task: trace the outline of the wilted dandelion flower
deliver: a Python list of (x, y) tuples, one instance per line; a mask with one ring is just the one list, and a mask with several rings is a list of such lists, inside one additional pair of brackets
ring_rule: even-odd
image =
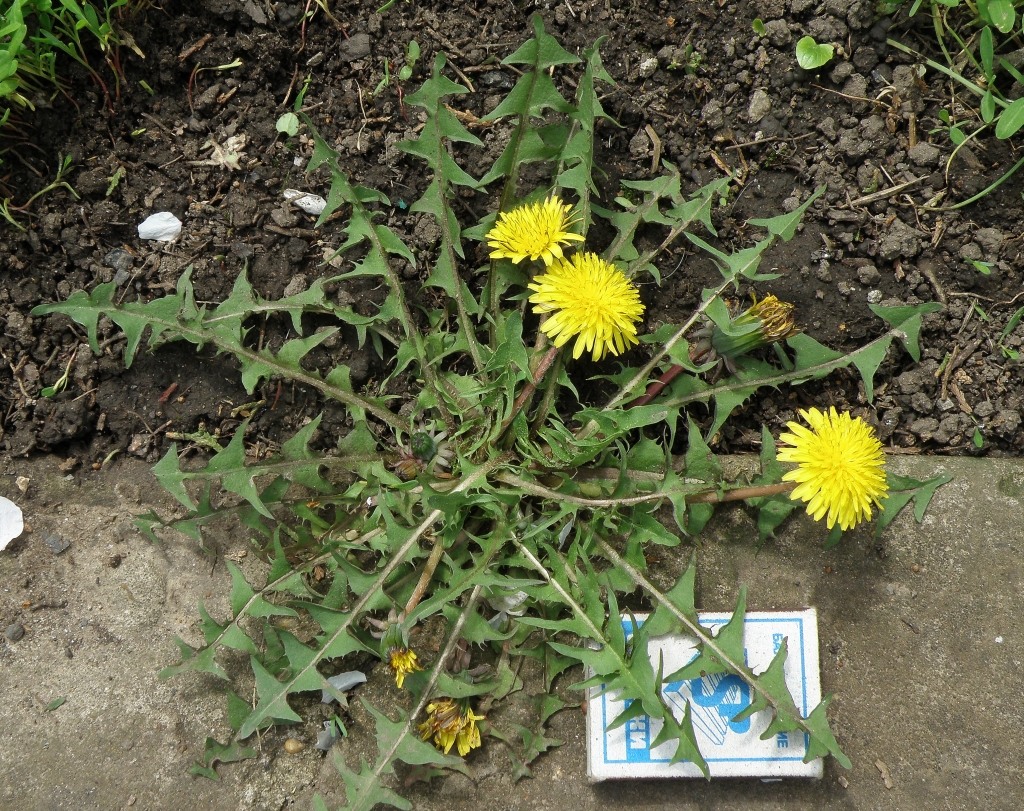
[(568, 259), (559, 259), (527, 285), (534, 292), (529, 299), (538, 314), (550, 314), (541, 327), (557, 348), (563, 345), (576, 335), (572, 358), (579, 358), (586, 349), (595, 361), (602, 359), (607, 352), (618, 355), (637, 343), (637, 324), (644, 311), (638, 290), (620, 270), (593, 253), (577, 253)]
[(479, 729), (476, 724), (476, 720), (482, 720), (484, 716), (475, 715), (470, 709), (463, 716), (464, 723), (462, 727), (456, 735), (456, 747), (460, 756), (465, 757), (472, 749), (481, 747), (481, 738)]
[(464, 756), (473, 749), (481, 745), (480, 733), (475, 721), (482, 720), (484, 716), (477, 715), (469, 708), (463, 710), (458, 703), (449, 698), (443, 698), (430, 703), (427, 708), (428, 718), (418, 726), (423, 741), (432, 738), (435, 746), (446, 754), (456, 745), (459, 755)]
[(541, 259), (547, 265), (562, 257), (562, 245), (575, 241), (582, 242), (585, 237), (567, 230), (577, 221), (571, 216), (572, 206), (561, 202), (557, 196), (550, 195), (542, 203), (526, 204), (498, 215), (497, 222), (485, 238), (492, 249), (490, 259), (506, 258), (517, 264), (527, 258), (534, 260)]
[(760, 333), (765, 340), (772, 341), (781, 341), (799, 332), (794, 322), (792, 315), (794, 308), (792, 303), (780, 300), (774, 294), (769, 294), (759, 301), (755, 301), (746, 311), (749, 316), (757, 318), (760, 323)]
[(724, 327), (717, 324), (710, 324), (697, 332), (695, 341), (690, 348), (691, 359), (697, 364), (717, 360), (732, 372), (736, 372), (734, 360), (755, 350), (783, 340), (799, 332), (793, 317), (794, 305), (779, 299), (773, 295), (769, 295), (729, 318), (729, 324)]
[(405, 647), (392, 647), (388, 653), (388, 664), (394, 674), (397, 687), (402, 688), (407, 675), (422, 669), (417, 660), (418, 658), (416, 653), (410, 649)]
[(788, 446), (780, 449), (778, 455), (780, 461), (796, 463), (797, 468), (784, 474), (783, 480), (799, 482), (791, 494), (792, 499), (807, 502), (807, 513), (817, 520), (825, 518), (829, 530), (837, 524), (845, 531), (872, 517), (873, 506), (880, 506), (888, 491), (882, 446), (874, 431), (866, 422), (847, 413), (839, 414), (833, 406), (827, 413), (814, 408), (798, 412), (810, 427), (794, 422), (786, 423), (790, 432), (780, 435), (780, 442)]

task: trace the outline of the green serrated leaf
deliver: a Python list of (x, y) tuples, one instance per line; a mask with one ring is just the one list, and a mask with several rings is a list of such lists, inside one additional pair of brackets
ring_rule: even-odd
[(342, 779), (346, 796), (345, 811), (369, 811), (381, 805), (408, 811), (414, 807), (410, 802), (380, 782), (378, 773), (361, 757), (359, 772), (349, 768), (340, 752), (336, 748), (333, 752), (333, 762)]
[(257, 730), (273, 723), (293, 723), (301, 721), (301, 717), (288, 705), (288, 697), (294, 693), (322, 690), (323, 678), (314, 666), (321, 657), (318, 652), (302, 644), (291, 634), (286, 631), (279, 631), (289, 666), (288, 678), (282, 683), (269, 672), (255, 656), (250, 657), (250, 663), (255, 676), (258, 704), (241, 726), (236, 735), (236, 740), (244, 740)]
[(219, 779), (214, 767), (219, 763), (232, 763), (254, 758), (257, 753), (255, 749), (243, 745), (236, 741), (232, 741), (224, 744), (209, 736), (205, 742), (203, 758), (201, 762), (193, 765), (189, 770), (191, 775), (206, 777), (213, 780)]
[[(198, 347), (211, 345), (219, 351), (231, 354), (240, 362), (247, 385), (255, 386), (257, 380), (279, 375), (311, 387), (347, 406), (372, 415), (401, 431), (403, 424), (384, 404), (361, 397), (348, 389), (335, 387), (297, 363), (310, 348), (330, 336), (322, 333), (289, 345), (279, 354), (254, 349), (246, 344), (244, 322), (246, 315), (279, 311), (288, 314), (297, 326), (303, 312), (325, 312), (360, 325), (365, 330), (366, 320), (348, 316), (344, 310), (329, 305), (324, 299), (322, 283), (314, 284), (307, 293), (282, 300), (279, 307), (256, 297), (243, 272), (236, 280), (231, 296), (211, 312), (197, 306), (188, 268), (179, 279), (175, 293), (146, 303), (115, 301), (116, 287), (111, 283), (99, 285), (90, 294), (75, 292), (64, 302), (39, 306), (32, 311), (38, 315), (57, 313), (67, 315), (85, 327), (89, 343), (94, 352), (99, 353), (97, 326), (100, 315), (108, 316), (126, 335), (124, 362), (129, 368), (148, 329), (148, 345), (153, 348), (172, 340), (184, 340)], [(372, 242), (379, 247), (381, 238), (375, 235)]]
[(827, 187), (821, 185), (807, 200), (792, 212), (765, 219), (748, 219), (749, 224), (765, 228), (774, 236), (779, 237), (785, 241), (791, 240), (795, 234), (796, 230), (808, 208), (823, 194)]
[[(789, 515), (801, 508), (800, 503), (790, 498), (789, 494), (783, 494), (747, 499), (749, 504), (757, 509), (757, 523), (760, 543), (774, 535), (775, 531)], [(751, 484), (773, 484), (780, 481), (786, 469), (777, 461), (775, 439), (765, 425), (762, 429), (760, 458), (761, 472)]]
[(666, 681), (683, 681), (717, 673), (743, 673), (745, 660), (743, 635), (745, 623), (746, 599), (745, 588), (741, 588), (735, 609), (728, 623), (720, 627), (714, 635), (714, 644), (710, 645), (705, 642), (700, 648), (698, 654), (687, 664), (667, 677)]
[(848, 757), (843, 753), (829, 727), (826, 714), (827, 706), (832, 701), (832, 696), (828, 696), (807, 716), (806, 723), (810, 735), (804, 762), (809, 762), (817, 758), (831, 754), (843, 768), (852, 769), (852, 764)]
[(696, 556), (691, 554), (688, 566), (672, 588), (663, 594), (663, 599), (657, 602), (654, 612), (648, 618), (645, 623), (651, 637), (661, 636), (671, 633), (678, 633), (683, 629), (676, 615), (681, 613), (694, 626), (698, 625), (698, 618), (694, 603), (694, 591), (696, 575)]
[(196, 650), (179, 638), (175, 637), (174, 642), (178, 646), (181, 658), (181, 662), (177, 665), (167, 667), (161, 670), (157, 676), (161, 679), (166, 679), (184, 672), (192, 671), (209, 673), (228, 682), (230, 676), (221, 668), (215, 660), (215, 650), (212, 646)]
[(683, 718), (677, 720), (671, 711), (662, 714), (662, 728), (651, 744), (652, 748), (668, 744), (674, 744), (670, 764), (682, 762), (691, 762), (698, 767), (705, 776), (710, 778), (710, 771), (707, 763), (700, 751), (696, 738), (696, 734), (692, 720), (692, 708), (688, 701), (684, 708)]
[(870, 309), (892, 327), (908, 352), (915, 361), (920, 362), (919, 336), (922, 318), (926, 314), (940, 311), (943, 307), (939, 302), (925, 302), (918, 305), (894, 306), (869, 305)]
[(942, 474), (926, 480), (919, 480), (887, 472), (888, 493), (883, 502), (876, 524), (876, 536), (880, 534), (896, 517), (909, 502), (914, 501), (914, 516), (918, 524), (922, 521), (932, 498), (938, 488), (950, 482), (953, 477), (949, 474)]
[(788, 638), (783, 638), (781, 645), (769, 665), (757, 678), (761, 690), (753, 693), (751, 703), (731, 720), (742, 721), (758, 712), (769, 710), (773, 712), (773, 722), (765, 732), (760, 736), (762, 740), (767, 740), (783, 729), (788, 730), (796, 728), (801, 720), (801, 716), (788, 687), (784, 670), (788, 651)]

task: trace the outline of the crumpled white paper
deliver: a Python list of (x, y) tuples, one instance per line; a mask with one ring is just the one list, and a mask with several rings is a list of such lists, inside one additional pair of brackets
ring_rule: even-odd
[(24, 522), (22, 510), (7, 498), (0, 497), (0, 552), (7, 548), (10, 542), (20, 536), (24, 529)]
[(284, 189), (283, 194), (284, 198), (295, 206), (307, 213), (313, 216), (318, 216), (323, 212), (326, 207), (327, 203), (323, 197), (314, 194), (293, 189)]
[(182, 229), (182, 223), (175, 215), (169, 212), (159, 212), (150, 216), (138, 226), (138, 234), (141, 239), (160, 241), (172, 241), (178, 237)]

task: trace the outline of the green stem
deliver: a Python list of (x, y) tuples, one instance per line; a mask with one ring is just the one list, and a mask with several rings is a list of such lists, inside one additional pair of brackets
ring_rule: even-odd
[(547, 417), (558, 391), (557, 382), (564, 360), (560, 353), (557, 357), (552, 372), (547, 375), (542, 399), (530, 428), (530, 436), (535, 435)]
[(735, 282), (730, 278), (722, 282), (700, 305), (680, 328), (675, 332), (671, 338), (662, 345), (649, 362), (639, 369), (626, 385), (622, 386), (619, 390), (604, 406), (605, 410), (613, 409), (623, 402), (627, 395), (642, 382), (647, 379), (660, 362), (697, 322), (713, 301), (720, 297), (723, 292)]
[(883, 343), (887, 345), (895, 338), (906, 339), (906, 334), (902, 329), (894, 328), (853, 352), (803, 368), (784, 371), (752, 381), (738, 381), (716, 385), (697, 393), (682, 395), (660, 401), (658, 405), (666, 410), (683, 407), (694, 402), (709, 402), (723, 392), (737, 391), (749, 388), (778, 387), (783, 384), (795, 381), (805, 381), (819, 378), (837, 369), (849, 366), (854, 356), (869, 353), (873, 347)]
[[(673, 335), (635, 375), (605, 404), (604, 410), (610, 410), (619, 406), (632, 390), (639, 386), (643, 381), (648, 379), (653, 371), (670, 351), (696, 323), (711, 303), (721, 295), (735, 281), (731, 278), (722, 282), (701, 304), (678, 330)], [(591, 421), (577, 433), (577, 439), (582, 440), (588, 438), (597, 430), (597, 421)]]
[[(922, 61), (927, 65), (950, 78), (981, 98), (985, 95), (985, 91), (953, 70), (933, 60), (927, 58), (905, 45), (893, 39), (887, 39), (886, 44), (904, 53)], [(993, 95), (993, 99), (996, 104), (1004, 108), (1009, 106), (1005, 100)]]
[(1018, 171), (1024, 164), (1024, 157), (1022, 157), (1005, 173), (987, 187), (970, 198), (948, 206), (935, 207), (925, 206), (921, 206), (920, 210), (941, 212), (955, 210), (969, 205), (985, 197), (1001, 185)]

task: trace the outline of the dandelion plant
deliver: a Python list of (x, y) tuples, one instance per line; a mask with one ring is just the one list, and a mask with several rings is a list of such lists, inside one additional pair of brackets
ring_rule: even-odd
[[(520, 79), (485, 120), (502, 123), (508, 138), (489, 170), (476, 179), (459, 162), (483, 144), (451, 110), (469, 91), (446, 75), (446, 58), (437, 55), (429, 79), (405, 101), (421, 116), (416, 138), (398, 145), (424, 182), (406, 217), (432, 217), (441, 231), (435, 250), (418, 255), (402, 239), (401, 216), (384, 194), (352, 179), (310, 118), (300, 115), (311, 139), (310, 182), (329, 186), (317, 226), (347, 264), (301, 292), (268, 302), (252, 288), (243, 268), (228, 299), (214, 306), (199, 306), (187, 271), (171, 295), (135, 302), (108, 283), (34, 311), (68, 315), (82, 325), (95, 352), (108, 323), (124, 331), (128, 366), (141, 346), (183, 340), (236, 357), (247, 391), (291, 381), (339, 404), (349, 417), (348, 431), (324, 454), (310, 449), (320, 421), (311, 421), (270, 456), (251, 457), (249, 420), (206, 463), (186, 462), (176, 444), (155, 467), (159, 480), (187, 510), (185, 518), (140, 517), (139, 526), (152, 538), (168, 527), (200, 539), (220, 516), (238, 516), (269, 563), (265, 579), (251, 584), (233, 567), (229, 614), (216, 618), (203, 608), (196, 636), (177, 642), (182, 658), (163, 675), (200, 671), (226, 679), (225, 657), (248, 662), (251, 701), (231, 698), (231, 740), (209, 742), (198, 771), (209, 774), (218, 761), (248, 756), (250, 738), (274, 725), (302, 723), (303, 695), (338, 692), (330, 678), (358, 667), (383, 677), (381, 707), (352, 690), (373, 720), (377, 756), (354, 765), (341, 742), (336, 762), (350, 809), (408, 805), (395, 765), (461, 771), (481, 747), (506, 746), (520, 776), (542, 751), (546, 725), (574, 691), (610, 690), (661, 725), (660, 741), (707, 772), (689, 713), (679, 714), (661, 692), (667, 677), (646, 658), (649, 636), (681, 632), (695, 641), (699, 666), (733, 674), (750, 688), (751, 710), (768, 714), (771, 730), (804, 732), (808, 758), (827, 756), (850, 765), (826, 719), (827, 700), (802, 717), (776, 668), (754, 675), (731, 638), (710, 633), (697, 621), (693, 547), (719, 504), (743, 500), (755, 513), (764, 538), (802, 504), (835, 534), (874, 517), (882, 528), (911, 500), (921, 515), (937, 485), (887, 477), (880, 442), (860, 416), (810, 408), (779, 437), (785, 449), (775, 456), (775, 424), (764, 427), (759, 477), (729, 481), (716, 455), (714, 438), (736, 409), (760, 387), (796, 386), (846, 367), (857, 369), (870, 402), (874, 373), (897, 344), (917, 360), (921, 319), (934, 305), (877, 307), (878, 336), (848, 354), (828, 348), (799, 330), (799, 312), (769, 292), (776, 274), (760, 272), (761, 258), (775, 242), (792, 238), (815, 193), (797, 211), (749, 222), (757, 241), (730, 252), (716, 244), (715, 215), (737, 192), (727, 177), (690, 189), (669, 162), (658, 177), (600, 186), (599, 129), (616, 126), (602, 109), (600, 87), (611, 82), (595, 45), (580, 57), (566, 51), (534, 17), (532, 38), (505, 59)], [(666, 252), (684, 239), (719, 270), (687, 319), (656, 324), (645, 307), (659, 288)], [(373, 383), (355, 386), (344, 364), (316, 371), (304, 363), (311, 351), (337, 330), (376, 351), (382, 372)], [(541, 701), (529, 728), (509, 722), (501, 707), (517, 687), (522, 660), (538, 663)], [(333, 300), (327, 288), (362, 277), (379, 281), (387, 296), (358, 312)], [(293, 334), (276, 348), (250, 340), (257, 319), (283, 322)], [(652, 583), (647, 560), (656, 551), (673, 556), (674, 585)], [(621, 614), (627, 604), (651, 616), (626, 642)], [(729, 307), (723, 296), (754, 285), (764, 296), (748, 307)], [(301, 640), (277, 620), (300, 615), (318, 629)], [(489, 208), (478, 221), (467, 217), (466, 196)], [(732, 627), (742, 627), (746, 601), (740, 588)], [(589, 236), (598, 221), (603, 242)]]

